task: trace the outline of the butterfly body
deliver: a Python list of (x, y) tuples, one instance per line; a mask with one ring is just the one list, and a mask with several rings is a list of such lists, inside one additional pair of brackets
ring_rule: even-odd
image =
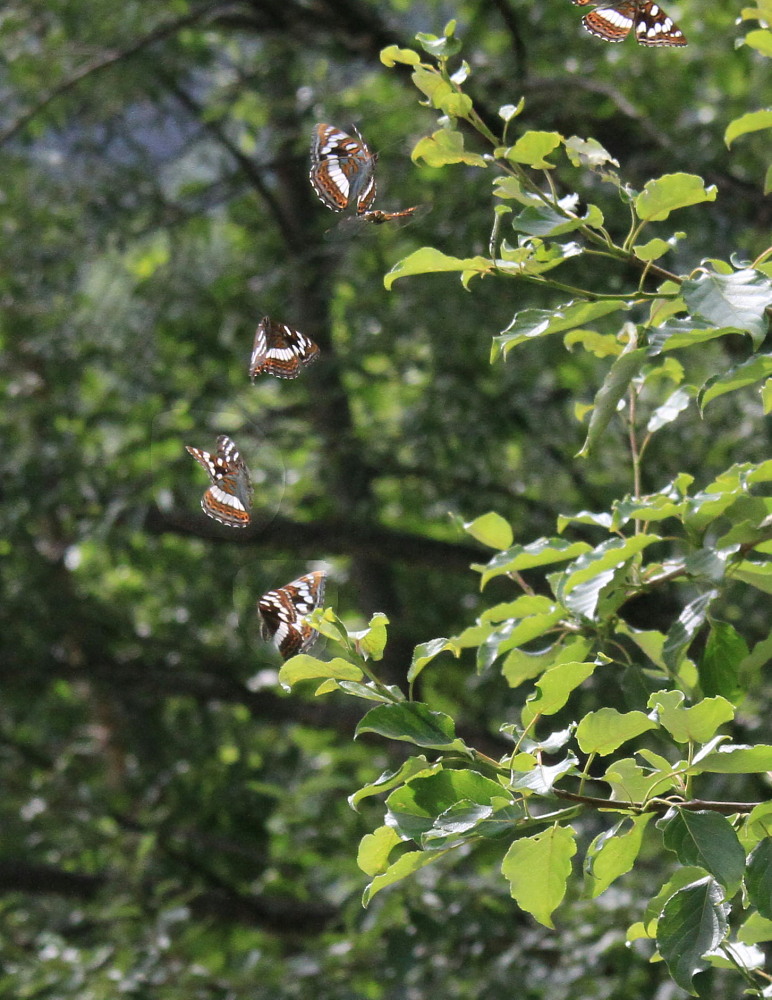
[(324, 571), (314, 571), (301, 577), (282, 587), (266, 593), (259, 599), (257, 607), (261, 622), (261, 634), (264, 639), (274, 644), (284, 660), (310, 649), (319, 634), (302, 619), (323, 604), (326, 577)]
[(329, 124), (319, 123), (314, 127), (310, 149), (311, 165), (309, 176), (313, 187), (320, 200), (333, 211), (340, 212), (353, 209), (358, 217), (377, 224), (410, 215), (416, 210), (417, 206), (391, 213), (371, 208), (376, 194), (374, 171), (377, 155), (371, 152), (360, 135), (354, 137)]
[(299, 331), (285, 324), (274, 321), (266, 316), (259, 323), (255, 333), (249, 369), (250, 377), (263, 373), (286, 379), (294, 379), (300, 374), (303, 368), (317, 359), (319, 355), (319, 348), (317, 344)]
[[(582, 23), (587, 30), (609, 42), (622, 42), (632, 30), (638, 43), (647, 46), (683, 46), (687, 44), (686, 38), (678, 26), (654, 0), (621, 0), (621, 2), (604, 6), (598, 6), (582, 17)], [(592, 0), (572, 0), (578, 6), (586, 6)]]
[(186, 449), (207, 472), (212, 484), (205, 492), (201, 501), (202, 508), (207, 515), (230, 527), (247, 527), (251, 519), (250, 512), (253, 499), (253, 491), (247, 467), (240, 455), (234, 442), (225, 434), (217, 437), (217, 452), (213, 454), (187, 445)]

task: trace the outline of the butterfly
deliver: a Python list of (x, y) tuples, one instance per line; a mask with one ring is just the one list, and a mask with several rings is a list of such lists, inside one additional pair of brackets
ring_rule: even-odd
[(253, 491), (247, 467), (240, 455), (234, 442), (227, 435), (219, 435), (217, 439), (217, 451), (215, 455), (187, 445), (186, 449), (207, 472), (212, 484), (204, 493), (201, 502), (201, 506), (205, 513), (221, 523), (231, 527), (247, 527), (251, 520), (249, 511), (252, 505)]
[(310, 649), (319, 633), (304, 621), (304, 617), (320, 606), (323, 602), (326, 578), (324, 571), (313, 571), (275, 590), (269, 591), (259, 599), (257, 607), (261, 622), (261, 635), (267, 641), (273, 641), (284, 660)]
[(264, 373), (287, 379), (295, 379), (304, 367), (317, 359), (319, 355), (319, 347), (314, 341), (297, 330), (285, 324), (276, 322), (265, 316), (258, 324), (254, 339), (249, 369), (249, 373), (251, 377)]
[[(632, 28), (639, 44), (650, 46), (682, 46), (688, 44), (684, 34), (675, 23), (654, 0), (623, 0), (621, 2), (605, 6), (596, 7), (581, 19), (587, 30), (609, 42), (619, 42), (624, 40)], [(576, 5), (586, 6), (592, 0), (572, 0)]]
[(374, 171), (377, 155), (370, 151), (358, 131), (355, 138), (329, 124), (319, 123), (314, 127), (310, 152), (311, 159), (310, 180), (317, 195), (326, 206), (334, 211), (339, 212), (354, 208), (358, 217), (377, 224), (412, 215), (419, 206), (393, 212), (371, 209), (376, 193)]

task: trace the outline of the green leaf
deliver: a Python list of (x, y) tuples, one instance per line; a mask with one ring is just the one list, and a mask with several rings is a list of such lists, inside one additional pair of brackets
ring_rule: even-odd
[(547, 205), (540, 204), (536, 206), (528, 206), (512, 220), (513, 230), (532, 236), (555, 236), (574, 231), (587, 224), (588, 220), (578, 217), (571, 218)]
[(747, 944), (754, 944), (772, 941), (772, 920), (765, 918), (758, 912), (752, 912), (748, 918), (739, 929), (737, 935), (737, 940)]
[(545, 595), (531, 594), (523, 594), (515, 599), (495, 605), (485, 610), (480, 617), (481, 622), (501, 622), (527, 618), (536, 615), (549, 615), (555, 611), (555, 602)]
[(400, 785), (405, 783), (418, 774), (425, 773), (434, 773), (441, 768), (441, 763), (430, 764), (423, 755), (409, 758), (395, 771), (385, 771), (374, 781), (369, 783), (358, 790), (347, 799), (349, 804), (355, 811), (360, 801), (367, 797), (387, 792)]
[(584, 638), (560, 644), (535, 653), (516, 648), (512, 649), (507, 655), (501, 666), (501, 673), (511, 688), (515, 688), (527, 680), (533, 679), (539, 676), (552, 666), (564, 662), (581, 661), (590, 649), (590, 642)]
[(681, 704), (684, 698), (682, 691), (659, 691), (650, 696), (649, 705), (652, 709), (651, 716), (670, 733), (674, 740), (679, 743), (706, 743), (713, 737), (720, 726), (734, 718), (734, 708), (727, 700), (719, 696), (706, 698), (689, 708), (684, 708)]
[(739, 635), (731, 624), (713, 620), (704, 651), (698, 665), (698, 673), (702, 690), (706, 696), (721, 695), (736, 706), (744, 693), (739, 678), (740, 663), (749, 655), (748, 647), (743, 637)]
[(697, 995), (692, 986), (692, 981), (694, 974), (708, 966), (702, 959), (705, 954), (717, 948), (727, 934), (727, 907), (724, 903), (721, 888), (712, 878), (706, 877), (676, 892), (666, 903), (657, 926), (657, 946), (676, 984), (692, 995)]
[(462, 277), (467, 280), (472, 276), (485, 273), (493, 269), (493, 263), (487, 258), (480, 256), (469, 258), (458, 258), (446, 255), (440, 251), (430, 247), (423, 247), (399, 261), (384, 277), (384, 285), (388, 291), (397, 279), (418, 274), (452, 272), (462, 272)]
[(631, 382), (639, 373), (647, 359), (647, 351), (644, 347), (627, 351), (614, 361), (600, 389), (596, 395), (586, 438), (578, 454), (582, 457), (587, 457), (597, 442), (602, 438), (611, 419), (617, 412), (618, 404), (627, 392)]
[(647, 432), (653, 433), (676, 420), (679, 414), (688, 408), (692, 400), (692, 392), (687, 388), (679, 388), (672, 393), (664, 403), (653, 412), (647, 423)]
[(571, 872), (571, 860), (576, 852), (575, 835), (571, 828), (556, 825), (533, 837), (516, 840), (508, 850), (501, 867), (502, 873), (509, 881), (511, 895), (521, 909), (533, 915), (537, 921), (550, 928), (554, 927), (551, 915), (564, 898), (568, 878)]
[(380, 891), (413, 874), (422, 868), (438, 860), (444, 855), (445, 851), (430, 852), (426, 851), (415, 851), (404, 854), (382, 874), (373, 879), (365, 889), (362, 898), (362, 907), (367, 907), (374, 896)]
[(602, 779), (611, 786), (613, 797), (626, 802), (643, 802), (655, 795), (664, 794), (679, 786), (671, 768), (656, 770), (641, 767), (631, 758), (626, 758), (611, 764)]
[(496, 260), (496, 265), (499, 272), (515, 275), (538, 275), (543, 274), (561, 265), (564, 261), (583, 254), (586, 250), (578, 242), (548, 243), (537, 237), (520, 238), (518, 246), (514, 247), (506, 241), (502, 242), (499, 249), (499, 256)]
[(299, 654), (286, 661), (280, 669), (278, 677), (279, 683), (284, 687), (288, 689), (300, 681), (312, 679), (325, 679), (348, 680), (359, 681), (365, 676), (359, 668), (343, 659), (336, 657), (329, 661), (323, 661), (306, 654)]
[(648, 351), (653, 355), (663, 352), (667, 352), (684, 348), (693, 348), (697, 345), (736, 332), (736, 328), (731, 327), (716, 326), (697, 317), (669, 318), (659, 326), (648, 330)]
[(592, 549), (586, 542), (572, 542), (559, 538), (540, 538), (527, 545), (516, 545), (505, 551), (497, 554), (485, 565), (473, 564), (471, 568), (482, 573), (481, 590), (492, 579), (498, 576), (533, 568), (566, 561)]
[(729, 820), (716, 812), (683, 810), (676, 808), (672, 817), (658, 821), (657, 825), (663, 832), (663, 846), (675, 853), (681, 864), (702, 867), (726, 888), (728, 896), (733, 895), (739, 887), (745, 870), (745, 853)]
[(725, 130), (724, 140), (728, 148), (735, 139), (744, 134), (772, 127), (772, 109), (766, 109), (744, 114), (733, 120)]
[(380, 61), (386, 66), (391, 68), (398, 63), (409, 65), (416, 65), (420, 63), (421, 59), (420, 55), (412, 49), (402, 48), (395, 45), (390, 45), (381, 50), (380, 55)]
[(554, 606), (551, 611), (539, 614), (533, 614), (521, 619), (513, 619), (505, 623), (488, 637), (479, 647), (477, 659), (478, 673), (490, 667), (501, 654), (527, 643), (554, 629), (563, 616), (563, 610)]
[(517, 105), (507, 104), (500, 107), (498, 113), (504, 122), (508, 122), (519, 116), (523, 111), (525, 104), (524, 98), (521, 98)]
[(658, 259), (673, 248), (671, 242), (659, 238), (655, 238), (644, 244), (633, 246), (633, 252), (638, 259), (646, 262), (650, 262)]
[(717, 191), (715, 185), (705, 188), (703, 179), (695, 175), (680, 172), (669, 174), (648, 182), (635, 200), (635, 210), (640, 219), (648, 222), (665, 220), (675, 210), (702, 202), (715, 200)]
[(554, 310), (526, 309), (517, 313), (508, 327), (498, 336), (494, 338), (491, 361), (495, 360), (500, 351), (506, 356), (511, 349), (519, 344), (535, 338), (568, 331), (577, 328), (583, 327), (597, 319), (625, 308), (625, 304), (618, 301), (579, 302), (571, 301)]
[(772, 745), (757, 745), (753, 746), (739, 745), (726, 745), (701, 759), (699, 763), (700, 771), (712, 773), (731, 773), (735, 774), (760, 773), (772, 770)]
[(586, 885), (590, 898), (595, 898), (604, 892), (617, 878), (631, 870), (639, 853), (644, 833), (652, 814), (646, 814), (633, 818), (623, 818), (611, 829), (595, 837), (587, 851), (585, 862)]
[(524, 772), (510, 780), (509, 787), (514, 790), (521, 791), (529, 791), (542, 796), (548, 795), (557, 781), (564, 775), (572, 771), (576, 774), (578, 759), (572, 754), (568, 754), (565, 759), (554, 765), (537, 764), (529, 771)]
[[(772, 32), (767, 28), (753, 30), (746, 35), (744, 39), (745, 44), (755, 49), (764, 55), (772, 58)], [(757, 126), (761, 128), (772, 126), (772, 110), (768, 109), (764, 112), (757, 112), (757, 114), (765, 114), (770, 116), (767, 120), (767, 125)]]
[(580, 555), (563, 573), (556, 591), (556, 596), (560, 602), (576, 610), (572, 596), (581, 586), (585, 588), (582, 602), (587, 618), (594, 614), (594, 606), (587, 608), (586, 594), (588, 587), (596, 603), (600, 592), (606, 581), (603, 574), (613, 573), (650, 545), (662, 541), (658, 535), (641, 533), (627, 538), (612, 538), (600, 544), (594, 549)]
[(496, 155), (503, 158), (538, 169), (554, 169), (554, 164), (544, 159), (562, 144), (563, 138), (559, 133), (533, 130), (523, 134), (512, 147), (504, 149), (496, 149)]
[(619, 162), (611, 156), (599, 142), (592, 138), (585, 140), (573, 135), (565, 141), (566, 154), (574, 167), (585, 167), (596, 170), (609, 163), (619, 168)]
[(489, 512), (463, 524), (464, 530), (481, 543), (492, 548), (503, 550), (509, 548), (513, 542), (513, 532), (509, 523), (496, 512)]
[(391, 739), (411, 742), (421, 747), (434, 748), (449, 748), (465, 750), (463, 742), (455, 738), (455, 726), (452, 718), (446, 714), (429, 710), (426, 705), (418, 702), (412, 702), (395, 705), (384, 705), (371, 709), (358, 724), (355, 736), (369, 731)]
[(666, 664), (673, 672), (677, 671), (688, 648), (699, 630), (705, 622), (709, 608), (718, 595), (718, 590), (710, 590), (691, 601), (684, 609), (678, 619), (668, 631), (663, 650), (663, 657)]
[(442, 652), (450, 650), (457, 656), (458, 648), (454, 639), (438, 638), (416, 646), (414, 650), (407, 676), (408, 683), (412, 684), (426, 665)]
[(700, 274), (696, 277), (686, 279), (681, 286), (681, 293), (690, 311), (695, 315), (718, 327), (733, 328), (750, 334), (755, 347), (759, 346), (765, 336), (768, 324), (765, 315), (765, 310), (772, 302), (772, 281), (758, 270), (747, 268), (728, 274), (709, 272)]
[(461, 132), (448, 129), (440, 129), (430, 136), (421, 138), (415, 146), (410, 157), (416, 163), (422, 161), (429, 167), (439, 167), (459, 163), (484, 168), (488, 166), (487, 161), (479, 154), (466, 151), (464, 147), (464, 137)]
[(382, 826), (370, 834), (364, 836), (360, 842), (357, 858), (358, 868), (371, 877), (388, 870), (388, 859), (394, 847), (402, 842), (398, 833), (392, 827)]
[(738, 390), (768, 378), (772, 373), (772, 354), (757, 354), (738, 365), (722, 373), (713, 376), (706, 381), (699, 394), (698, 400), (702, 410), (711, 401), (726, 393)]
[(500, 784), (470, 769), (443, 769), (430, 774), (420, 774), (391, 793), (386, 802), (388, 810), (387, 824), (395, 827), (402, 836), (417, 840), (434, 827), (436, 820), (461, 801), (488, 807), (502, 797), (503, 790)]
[(772, 563), (766, 562), (757, 562), (750, 560), (746, 560), (733, 568), (732, 573), (733, 579), (746, 583), (765, 593), (772, 594)]
[(387, 631), (386, 627), (389, 623), (388, 617), (382, 613), (377, 613), (372, 616), (367, 629), (350, 635), (355, 641), (358, 650), (365, 656), (377, 661), (382, 659), (383, 653), (387, 640)]
[(633, 711), (623, 714), (613, 708), (605, 707), (597, 711), (588, 713), (580, 722), (576, 732), (576, 739), (581, 750), (586, 754), (597, 754), (603, 756), (612, 753), (625, 742), (655, 727), (657, 724), (640, 711)]
[(765, 837), (757, 846), (750, 855), (745, 883), (750, 901), (763, 917), (772, 920), (772, 837)]
[(477, 828), (493, 815), (493, 807), (489, 804), (484, 805), (466, 800), (460, 800), (437, 817), (432, 829), (422, 835), (420, 843), (424, 849), (435, 850), (457, 845), (463, 842), (469, 835), (478, 836)]
[(436, 58), (447, 58), (458, 53), (461, 49), (461, 43), (459, 39), (455, 38), (452, 33), (449, 35), (444, 35), (439, 38), (431, 34), (425, 33), (417, 33), (415, 37), (423, 49), (428, 53)]
[(591, 662), (570, 662), (557, 665), (547, 670), (536, 684), (536, 690), (527, 700), (522, 712), (522, 724), (527, 728), (537, 715), (550, 715), (560, 710), (566, 703), (572, 691), (582, 684), (594, 671), (598, 664)]

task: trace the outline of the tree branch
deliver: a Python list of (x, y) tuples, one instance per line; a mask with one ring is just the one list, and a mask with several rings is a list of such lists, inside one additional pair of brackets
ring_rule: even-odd
[(86, 63), (68, 77), (62, 81), (0, 133), (0, 147), (8, 142), (27, 126), (36, 116), (55, 100), (73, 89), (86, 78), (112, 66), (139, 53), (151, 45), (176, 33), (181, 29), (197, 22), (224, 7), (219, 1), (214, 3), (209, 3), (185, 15), (160, 25), (126, 48), (109, 51)]
[(158, 535), (168, 533), (198, 537), (213, 543), (252, 544), (269, 551), (305, 554), (309, 558), (319, 558), (321, 554), (347, 555), (401, 562), (410, 565), (467, 572), (470, 563), (487, 557), (486, 550), (470, 544), (449, 542), (371, 524), (358, 524), (342, 518), (333, 518), (306, 523), (294, 521), (278, 516), (272, 518), (269, 530), (252, 526), (235, 532), (230, 528), (217, 526), (211, 519), (205, 519), (198, 513), (178, 511), (164, 512), (152, 505), (145, 516), (144, 527), (149, 533)]
[(749, 814), (759, 803), (700, 800), (674, 800), (654, 799), (645, 803), (628, 802), (620, 800), (593, 797), (553, 788), (552, 793), (558, 798), (600, 809), (620, 810), (642, 814), (646, 812), (664, 816), (672, 807), (692, 811), (713, 811), (724, 815)]

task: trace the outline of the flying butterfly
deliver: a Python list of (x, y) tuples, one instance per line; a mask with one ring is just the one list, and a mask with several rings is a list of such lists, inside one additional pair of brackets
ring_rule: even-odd
[[(623, 0), (619, 3), (596, 7), (582, 17), (583, 24), (588, 31), (609, 42), (622, 42), (632, 30), (639, 44), (650, 46), (683, 46), (687, 44), (687, 40), (679, 27), (654, 0)], [(572, 0), (576, 5), (585, 6), (593, 0)]]
[(286, 379), (294, 379), (300, 374), (303, 368), (316, 360), (320, 352), (318, 345), (311, 339), (292, 327), (275, 321), (266, 316), (261, 319), (256, 329), (249, 368), (249, 373), (252, 378), (263, 373)]
[(269, 591), (259, 599), (257, 606), (261, 622), (261, 635), (266, 641), (273, 642), (284, 660), (310, 649), (319, 634), (303, 619), (323, 603), (326, 577), (324, 571), (313, 571), (275, 590)]
[(355, 209), (357, 217), (378, 224), (409, 216), (417, 210), (417, 206), (393, 212), (388, 212), (372, 208), (376, 192), (374, 171), (377, 155), (370, 151), (357, 130), (356, 138), (331, 125), (319, 122), (313, 129), (310, 153), (311, 159), (310, 180), (317, 195), (327, 207), (337, 212)]
[(186, 449), (207, 472), (212, 484), (204, 493), (201, 502), (201, 507), (207, 515), (230, 527), (247, 527), (251, 521), (250, 513), (253, 497), (253, 491), (247, 467), (240, 455), (236, 445), (227, 435), (219, 435), (217, 439), (217, 450), (215, 455), (187, 445)]

